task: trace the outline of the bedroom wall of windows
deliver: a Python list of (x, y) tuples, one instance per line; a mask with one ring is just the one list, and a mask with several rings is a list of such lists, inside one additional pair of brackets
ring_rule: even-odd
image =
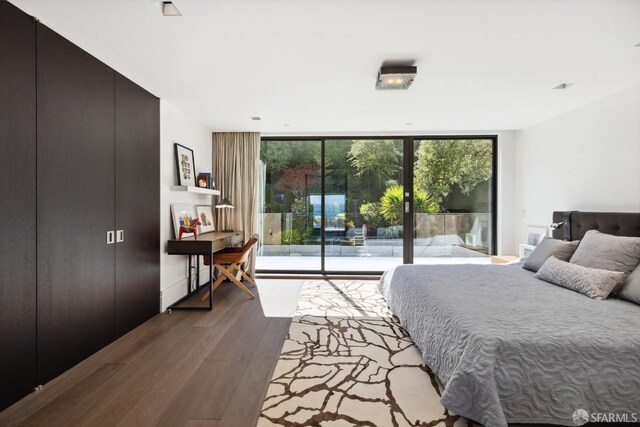
[(413, 143), (414, 208), (413, 245), (413, 263), (485, 263), (490, 261), (490, 255), (494, 254), (496, 202), (494, 181), (496, 166), (494, 140), (489, 138), (467, 139), (445, 139), (440, 138), (415, 139)]
[(402, 263), (489, 263), (491, 254), (495, 253), (496, 205), (496, 137), (439, 136), (433, 137), (303, 138), (263, 138), (261, 145), (260, 223), (261, 241), (257, 259), (257, 271), (264, 272), (377, 273)]

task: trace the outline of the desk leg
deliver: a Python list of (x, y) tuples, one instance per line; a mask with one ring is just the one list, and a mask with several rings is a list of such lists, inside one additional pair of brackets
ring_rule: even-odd
[(192, 256), (188, 254), (188, 269), (187, 288), (187, 295), (190, 295), (192, 291)]
[(199, 261), (199, 256), (201, 255), (196, 255), (196, 263), (195, 268), (196, 274), (196, 282), (194, 287), (194, 291), (196, 291), (199, 289), (200, 285), (200, 281), (199, 276), (200, 278)]
[(213, 307), (212, 302), (212, 294), (213, 274), (213, 260), (211, 257), (210, 262), (211, 260), (209, 267), (209, 310), (211, 311)]

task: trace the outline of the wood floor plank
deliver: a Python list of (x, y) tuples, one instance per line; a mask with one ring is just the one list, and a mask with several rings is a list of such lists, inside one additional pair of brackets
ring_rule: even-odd
[(256, 425), (261, 409), (262, 403), (266, 394), (266, 389), (263, 385), (268, 384), (275, 366), (272, 360), (264, 358), (259, 358), (250, 362), (250, 369), (245, 370), (244, 374), (238, 382), (238, 385), (233, 394), (229, 399), (224, 408), (224, 412), (221, 418), (220, 426), (236, 427), (239, 426), (252, 426)]
[[(214, 308), (213, 312), (217, 314), (213, 316), (203, 316), (196, 324), (196, 326), (205, 327), (217, 327), (226, 323), (218, 318), (218, 314), (224, 314), (229, 312), (233, 312), (237, 310), (237, 305), (241, 301), (251, 301), (248, 297), (241, 292), (231, 283), (224, 283), (213, 293), (214, 297)], [(221, 295), (227, 296), (223, 299)], [(259, 301), (257, 298), (255, 301)]]
[[(228, 297), (226, 305), (215, 308), (209, 317), (218, 326), (206, 328), (207, 332), (203, 338), (192, 350), (188, 355), (166, 372), (162, 377), (129, 412), (121, 422), (121, 426), (154, 425), (159, 422), (163, 412), (170, 405), (173, 400), (178, 398), (182, 399), (182, 389), (198, 368), (204, 357), (212, 348), (218, 344), (222, 336), (232, 327), (236, 316), (230, 316), (229, 311), (233, 314), (241, 315), (243, 310), (234, 310), (233, 297)], [(213, 376), (215, 372), (204, 372), (204, 376)], [(198, 322), (195, 327), (198, 325), (211, 323), (207, 322)]]
[(20, 426), (61, 425), (68, 423), (69, 417), (69, 413), (85, 398), (87, 390), (97, 389), (105, 382), (123, 368), (124, 365), (114, 364), (105, 364), (69, 389), (45, 405), (23, 421)]
[(121, 338), (80, 363), (70, 370), (65, 372), (44, 385), (42, 389), (27, 396), (10, 407), (0, 413), (0, 425), (7, 426), (14, 426), (67, 390), (105, 364), (112, 355), (116, 354), (129, 344), (158, 326), (163, 320), (163, 316), (159, 315), (133, 330)]
[[(72, 409), (67, 411), (63, 417), (65, 421), (64, 425), (86, 425), (90, 426), (107, 425), (113, 425), (125, 414), (118, 411), (118, 404), (125, 408), (129, 401), (133, 404), (140, 392), (140, 387), (144, 387), (148, 382), (153, 380), (153, 374), (161, 375), (163, 365), (157, 362), (151, 363), (141, 362), (138, 366), (120, 364), (121, 369), (98, 387), (85, 387), (83, 396)], [(173, 360), (158, 357), (158, 361), (162, 360), (166, 364), (170, 364)], [(104, 409), (109, 406), (116, 410), (111, 412), (106, 415)], [(186, 340), (178, 344), (190, 344)]]
[(115, 363), (129, 364), (160, 340), (163, 339), (170, 330), (179, 329), (183, 323), (186, 325), (194, 321), (183, 312), (178, 313), (164, 314), (163, 322), (143, 335), (138, 339), (130, 343), (126, 346), (122, 346), (121, 350), (113, 353), (106, 358), (109, 363)]
[(283, 344), (291, 322), (291, 318), (272, 318), (266, 331), (250, 362), (250, 366), (240, 380), (233, 396), (227, 405), (221, 419), (220, 426), (252, 426), (256, 424), (261, 411), (262, 403), (267, 392), (269, 382), (273, 374)]
[(258, 299), (253, 300), (248, 300), (238, 305), (238, 309), (244, 310), (242, 315), (238, 317), (233, 323), (233, 327), (228, 330), (221, 340), (220, 345), (216, 346), (206, 357), (206, 359), (218, 359), (227, 360), (240, 357), (246, 357), (256, 345), (262, 331), (266, 329), (269, 320), (264, 315)]
[[(216, 403), (215, 405), (205, 404), (199, 407), (192, 415), (199, 418), (223, 419), (229, 405), (235, 404), (233, 395), (241, 384), (242, 379), (247, 377), (247, 372), (253, 372), (261, 367), (256, 367), (254, 363), (261, 351), (261, 346), (268, 341), (274, 341), (274, 331), (282, 329), (282, 321), (269, 318), (263, 316), (257, 316), (246, 331), (241, 330), (239, 335), (241, 339), (236, 341), (242, 344), (234, 347), (235, 352), (230, 355), (228, 368), (220, 377), (207, 401)], [(258, 394), (262, 393), (262, 387), (256, 387), (254, 383), (250, 389), (252, 394)], [(284, 340), (284, 335), (279, 344), (271, 345), (278, 348), (278, 354)], [(272, 352), (268, 358), (271, 362), (278, 357)], [(245, 401), (248, 396), (243, 396), (240, 402)]]
[(96, 392), (102, 395), (100, 406), (94, 409), (91, 417), (87, 419), (86, 425), (97, 426), (113, 426), (118, 424), (122, 419), (143, 397), (153, 385), (159, 381), (171, 367), (178, 363), (206, 333), (206, 328), (191, 328), (188, 334), (181, 334), (179, 330), (174, 330), (171, 335), (167, 335), (167, 339), (159, 343), (140, 356), (133, 362), (125, 367), (118, 375)]
[(269, 318), (270, 322), (266, 331), (263, 336), (257, 349), (254, 354), (254, 357), (266, 358), (272, 360), (277, 360), (281, 352), (285, 340), (291, 324), (292, 318)]
[(219, 425), (219, 420), (215, 420), (195, 419), (189, 419), (186, 424), (186, 427), (218, 427)]
[[(211, 317), (211, 313), (216, 313), (220, 310), (216, 306), (216, 310), (209, 312), (190, 312), (177, 310), (173, 310), (171, 314), (164, 313), (165, 320), (164, 324), (165, 328), (157, 328), (149, 332), (136, 341), (129, 344), (129, 346), (111, 356), (108, 360), (112, 363), (129, 363), (142, 354), (167, 333), (168, 329), (183, 329), (205, 323), (204, 320)], [(226, 298), (235, 299), (234, 293), (228, 289), (222, 289), (220, 293), (215, 295), (214, 306), (220, 305), (222, 310), (227, 309), (232, 306)], [(170, 322), (173, 318), (173, 323)]]
[[(160, 425), (169, 426), (182, 425), (189, 418), (206, 419), (219, 419), (228, 401), (229, 395), (236, 386), (244, 371), (248, 366), (250, 356), (257, 347), (269, 321), (263, 314), (258, 300), (240, 300), (234, 307), (236, 319), (230, 323), (224, 335), (210, 353), (222, 357), (205, 358), (179, 393), (181, 397), (180, 401), (173, 404), (165, 412)], [(225, 316), (225, 320), (229, 320), (229, 316)]]
[(226, 367), (219, 375), (217, 380), (206, 396), (202, 396), (197, 400), (202, 403), (195, 407), (189, 416), (196, 417), (205, 417), (215, 419), (221, 419), (242, 377), (247, 369), (252, 369), (249, 359), (235, 359), (226, 361)]
[(222, 377), (231, 369), (230, 362), (225, 360), (203, 360), (196, 370), (179, 392), (180, 398), (173, 401), (173, 403), (164, 410), (162, 416), (157, 425), (165, 427), (184, 426), (189, 419), (198, 418), (213, 419), (213, 417), (206, 417), (193, 415), (197, 412), (204, 412), (198, 410), (200, 405), (212, 405), (223, 404), (213, 399)]
[[(257, 287), (252, 289), (257, 298), (250, 299), (231, 283), (221, 286), (214, 294), (214, 310), (210, 312), (175, 311), (158, 315), (49, 383), (41, 391), (28, 396), (0, 414), (0, 425), (48, 426), (52, 425), (87, 426), (166, 426), (213, 427), (239, 422), (236, 426), (254, 425), (257, 419), (267, 386), (288, 329), (290, 319), (264, 317)], [(243, 414), (240, 406), (246, 403)]]

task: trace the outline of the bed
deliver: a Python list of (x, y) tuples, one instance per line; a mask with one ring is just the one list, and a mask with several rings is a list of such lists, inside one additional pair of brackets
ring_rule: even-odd
[[(640, 419), (640, 305), (620, 299), (593, 300), (581, 294), (534, 278), (534, 274), (518, 265), (468, 265), (404, 265), (389, 270), (382, 277), (379, 287), (389, 306), (419, 348), (426, 363), (445, 385), (440, 401), (451, 411), (488, 426), (505, 426), (512, 423), (538, 423), (574, 425), (573, 414), (578, 408), (593, 413), (636, 414)], [(580, 239), (588, 229), (599, 229), (608, 234), (640, 236), (640, 214), (555, 212), (553, 221), (562, 225), (553, 233), (556, 238)]]

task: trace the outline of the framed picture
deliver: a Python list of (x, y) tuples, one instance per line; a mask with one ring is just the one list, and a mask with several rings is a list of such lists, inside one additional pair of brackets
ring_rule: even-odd
[(178, 178), (178, 185), (185, 186), (195, 186), (196, 182), (194, 158), (193, 150), (190, 149), (177, 143), (174, 142), (176, 163)]
[(536, 246), (547, 236), (547, 227), (539, 226), (527, 226), (525, 236), (525, 245)]
[(172, 221), (174, 228), (175, 238), (178, 239), (180, 226), (185, 225), (188, 220), (190, 222), (196, 218), (197, 218), (195, 210), (194, 205), (181, 203), (171, 204)]
[(214, 189), (215, 187), (215, 183), (213, 182), (212, 175), (210, 172), (200, 172), (198, 176), (198, 177), (202, 176), (206, 176), (208, 179), (208, 188), (210, 189)]
[(519, 247), (519, 257), (522, 258), (527, 257), (532, 253), (535, 248), (535, 246), (524, 244), (520, 244)]
[(214, 217), (213, 216), (212, 209), (210, 205), (197, 205), (196, 208), (196, 213), (201, 222), (200, 233), (206, 233), (215, 231)]
[(197, 178), (197, 187), (209, 189), (210, 187), (210, 177), (207, 175), (203, 174), (199, 174)]

